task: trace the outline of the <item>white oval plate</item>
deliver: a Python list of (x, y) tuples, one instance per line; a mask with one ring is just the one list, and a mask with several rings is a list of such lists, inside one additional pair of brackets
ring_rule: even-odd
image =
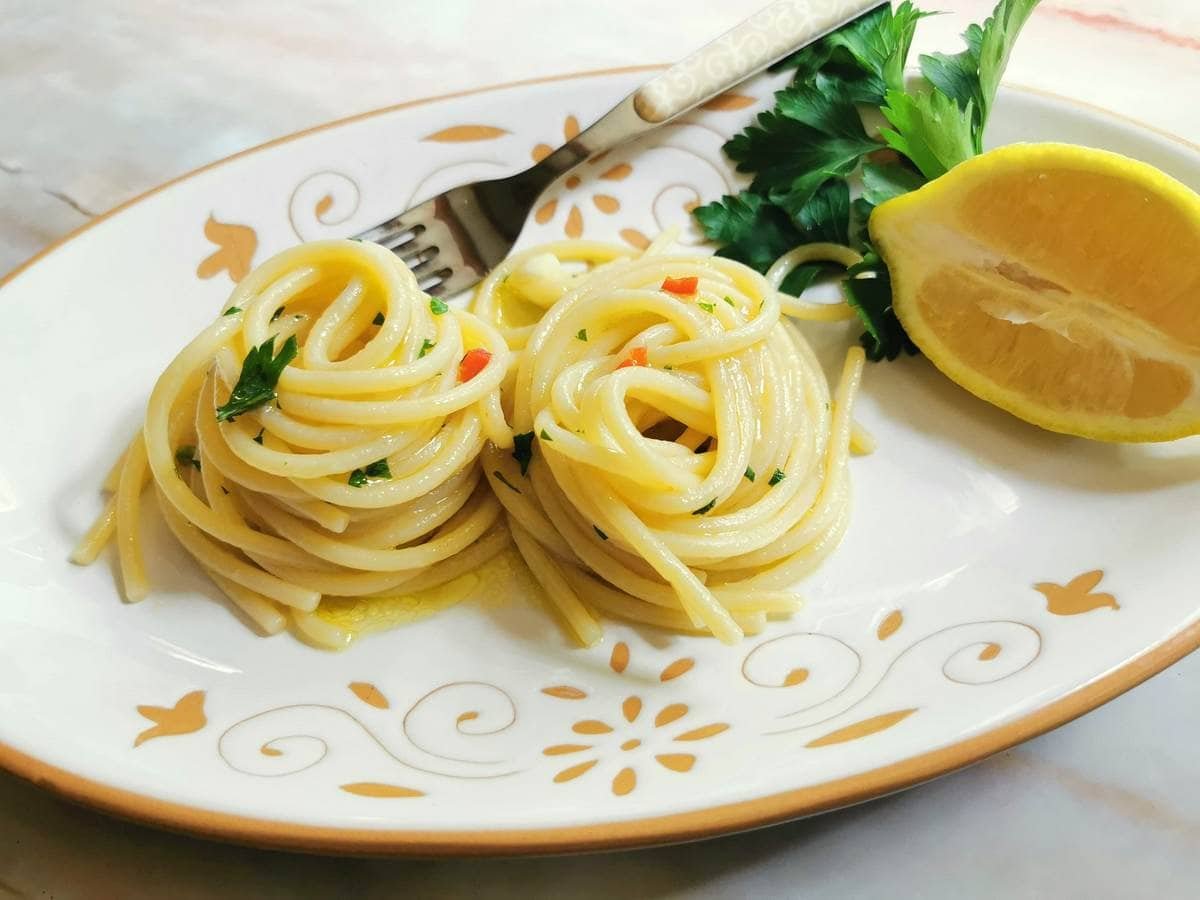
[[(119, 602), (109, 561), (81, 570), (65, 558), (100, 506), (99, 479), (133, 429), (160, 368), (212, 317), (246, 268), (298, 240), (351, 234), (451, 184), (514, 170), (595, 117), (646, 77), (629, 70), (513, 86), (388, 109), (283, 140), (194, 173), (99, 220), (8, 279), (1, 292), (0, 374), (9, 426), (0, 447), (0, 764), (73, 798), (152, 823), (255, 843), (331, 851), (437, 853), (532, 852), (634, 845), (708, 835), (813, 813), (899, 789), (972, 762), (1097, 706), (1200, 645), (1200, 609), (1184, 553), (1200, 535), (1200, 455), (1194, 442), (1157, 447), (1106, 446), (1045, 434), (975, 400), (917, 359), (870, 367), (858, 417), (879, 439), (877, 454), (852, 460), (855, 512), (843, 546), (801, 589), (810, 602), (802, 613), (735, 647), (609, 622), (603, 645), (579, 650), (569, 643), (517, 563), (488, 565), (461, 604), (418, 622), (365, 638), (340, 655), (311, 649), (291, 636), (256, 638), (149, 515), (151, 599), (132, 607)], [(779, 79), (762, 78), (637, 146), (617, 151), (549, 192), (521, 243), (576, 235), (639, 242), (666, 226), (689, 223), (687, 205), (737, 188), (719, 146), (768, 100)], [(1065, 140), (1127, 152), (1200, 188), (1200, 155), (1183, 143), (1062, 99), (1007, 89), (990, 125), (992, 141)], [(809, 329), (814, 341), (837, 350), (853, 332)]]

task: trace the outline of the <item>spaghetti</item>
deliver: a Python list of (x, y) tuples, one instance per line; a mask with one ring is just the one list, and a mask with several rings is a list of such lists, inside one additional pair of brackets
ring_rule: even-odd
[[(591, 242), (561, 242), (511, 258), (481, 285), (474, 310), (497, 326), (521, 353), (518, 368), (505, 387), (505, 402), (516, 438), (517, 453), (493, 444), (483, 451), (485, 473), (505, 509), (518, 549), (576, 636), (586, 644), (599, 637), (599, 612), (675, 629), (710, 633), (727, 642), (762, 628), (768, 615), (792, 613), (801, 602), (788, 588), (836, 547), (849, 518), (847, 461), (852, 435), (851, 409), (865, 359), (859, 347), (849, 351), (839, 382), (832, 394), (810, 347), (780, 314), (815, 312), (776, 290), (787, 271), (773, 272), (771, 281), (733, 260), (672, 254), (658, 241), (643, 254)], [(838, 313), (816, 310), (813, 318), (836, 318)]]
[(150, 481), (168, 528), (229, 598), (265, 633), (284, 629), (287, 613), (309, 639), (326, 646), (343, 646), (351, 637), (313, 614), (323, 596), (359, 596), (436, 586), (474, 568), (508, 544), (497, 501), (480, 476), (479, 455), (486, 441), (496, 448), (512, 447), (512, 438), (501, 408), (500, 389), (511, 355), (500, 333), (477, 317), (421, 293), (412, 274), (384, 247), (351, 241), (326, 241), (299, 246), (267, 260), (236, 287), (227, 310), (180, 352), (159, 378), (148, 403), (144, 425), (105, 482), (112, 493), (104, 512), (76, 549), (73, 560), (86, 564), (115, 536), (125, 597), (139, 601), (149, 592), (139, 539), (140, 494)]

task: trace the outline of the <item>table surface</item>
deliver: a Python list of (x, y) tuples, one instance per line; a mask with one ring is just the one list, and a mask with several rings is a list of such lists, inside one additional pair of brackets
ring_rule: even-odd
[[(1200, 877), (1200, 653), (1097, 711), (1020, 747), (930, 785), (842, 812), (698, 845), (561, 859), (438, 862), (317, 858), (220, 845), (119, 822), (64, 803), (11, 776), (0, 774), (0, 897), (158, 897), (202, 897), (381, 896), (611, 896), (615, 884), (638, 896), (1192, 897)], [(419, 97), (544, 75), (662, 61), (682, 55), (752, 12), (763, 0), (657, 0), (655, 16), (640, 15), (644, 0), (598, 3), (377, 0), (260, 0), (254, 4), (159, 2), (152, 0), (0, 0), (0, 275), (89, 218), (165, 180), (249, 146), (335, 118)], [(1200, 85), (1200, 4), (1193, 0), (1045, 0), (1031, 21), (1010, 65), (1008, 80), (1084, 99), (1200, 143), (1195, 95)], [(950, 13), (923, 24), (915, 50), (951, 49), (966, 22), (983, 19), (993, 0), (938, 0)]]

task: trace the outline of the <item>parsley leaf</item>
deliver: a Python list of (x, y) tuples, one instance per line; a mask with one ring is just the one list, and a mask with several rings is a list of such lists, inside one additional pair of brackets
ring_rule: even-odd
[(956, 165), (975, 155), (974, 104), (971, 100), (964, 109), (938, 89), (914, 95), (895, 90), (887, 93), (887, 105), (881, 110), (893, 127), (881, 131), (888, 145), (911, 160), (927, 179), (935, 179)]
[(514, 450), (511, 456), (519, 463), (521, 476), (526, 476), (532, 459), (532, 448), (534, 436), (534, 432), (531, 431), (514, 435)]
[(376, 461), (363, 468), (355, 468), (348, 477), (348, 485), (355, 487), (361, 487), (366, 485), (370, 479), (391, 479), (392, 475), (386, 458)]
[(752, 483), (755, 482), (756, 474), (753, 468), (747, 467), (744, 474), (745, 478)]
[(242, 312), (242, 308), (236, 306), (232, 306), (224, 311), (223, 316), (227, 316), (234, 315), (238, 313)]
[(550, 434), (544, 429), (542, 429), (539, 436), (541, 440), (550, 442), (554, 441)]
[(372, 324), (376, 326), (382, 326), (385, 321), (384, 313), (378, 311), (372, 321)]
[(715, 498), (690, 514), (697, 516), (704, 515), (715, 507), (717, 501)]
[(576, 335), (576, 339), (587, 343), (588, 337), (586, 328), (579, 330)]
[(760, 272), (765, 272), (775, 260), (801, 242), (800, 233), (783, 210), (758, 194), (745, 191), (736, 196), (726, 196), (719, 200), (697, 208), (694, 213), (708, 238), (721, 244), (717, 254), (746, 264)]
[(276, 398), (275, 389), (282, 371), (298, 354), (298, 346), (295, 336), (288, 337), (278, 355), (273, 354), (275, 338), (273, 334), (261, 345), (250, 350), (245, 358), (240, 376), (230, 395), (229, 400), (217, 409), (216, 416), (219, 422), (232, 421), (235, 417), (267, 403)]
[(723, 297), (723, 301), (732, 307), (736, 308), (736, 305), (732, 298), (727, 295)]
[(703, 302), (698, 302), (697, 304), (699, 308), (711, 314), (715, 311), (715, 304), (711, 303)]
[(430, 350), (437, 346), (435, 342), (428, 339), (424, 339), (421, 347), (418, 353), (417, 359), (423, 358)]
[(177, 462), (183, 465), (191, 464), (198, 472), (201, 468), (201, 463), (197, 455), (195, 446), (191, 445), (182, 445), (175, 451), (175, 458)]
[(773, 473), (768, 482), (768, 486), (775, 486), (787, 477), (782, 470), (776, 468)]
[(448, 311), (449, 307), (445, 302), (438, 298), (434, 297), (430, 299), (430, 306), (431, 312), (435, 315), (443, 315)]
[(903, 352), (911, 355), (919, 352), (903, 329), (892, 307), (892, 291), (889, 273), (878, 258), (870, 253), (862, 263), (850, 269), (844, 285), (847, 301), (856, 311), (866, 330), (859, 340), (871, 361), (894, 360)]

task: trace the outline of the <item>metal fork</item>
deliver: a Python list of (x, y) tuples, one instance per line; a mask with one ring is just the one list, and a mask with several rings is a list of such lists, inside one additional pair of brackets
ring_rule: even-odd
[(477, 182), (449, 190), (355, 236), (360, 240), (373, 241), (392, 250), (414, 272), (423, 291), (447, 297), (473, 286), (509, 253), (540, 193), (561, 175), (588, 158), (634, 138), (685, 113), (791, 53), (878, 6), (887, 0), (778, 0), (646, 83), (587, 129), (530, 168), (506, 178)]

